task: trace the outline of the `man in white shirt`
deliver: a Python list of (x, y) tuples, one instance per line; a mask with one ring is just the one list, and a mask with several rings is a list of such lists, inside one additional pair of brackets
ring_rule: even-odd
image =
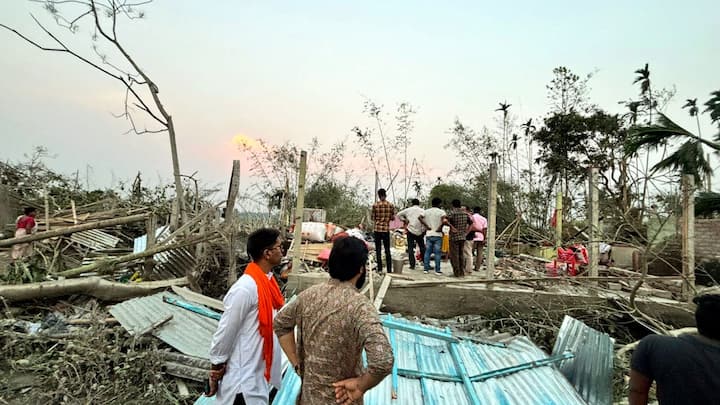
[(426, 235), (426, 249), (424, 257), (424, 272), (427, 274), (431, 268), (430, 261), (431, 254), (434, 254), (435, 262), (435, 275), (443, 275), (440, 269), (441, 263), (441, 257), (442, 237), (443, 235), (441, 227), (447, 221), (447, 217), (445, 211), (439, 208), (442, 200), (436, 196), (432, 201), (432, 208), (426, 210), (417, 219), (424, 225), (427, 230)]
[(417, 243), (420, 251), (420, 255), (424, 258), (425, 254), (424, 231), (425, 231), (424, 225), (420, 222), (419, 217), (424, 214), (424, 210), (420, 207), (420, 203), (418, 199), (411, 199), (412, 206), (403, 210), (398, 213), (398, 217), (405, 223), (407, 232), (407, 250), (409, 257), (410, 270), (414, 270), (416, 265), (415, 250), (415, 244)]
[(283, 256), (279, 232), (273, 229), (263, 228), (255, 231), (248, 238), (247, 251), (252, 261), (247, 267), (243, 275), (235, 282), (226, 295), (223, 302), (225, 309), (213, 338), (210, 354), (212, 366), (209, 379), (210, 390), (205, 394), (211, 396), (217, 393), (216, 404), (268, 405), (272, 386), (279, 389), (281, 381), (281, 351), (279, 343), (272, 329), (272, 323), (275, 313), (285, 303), (272, 272), (273, 267), (279, 265)]

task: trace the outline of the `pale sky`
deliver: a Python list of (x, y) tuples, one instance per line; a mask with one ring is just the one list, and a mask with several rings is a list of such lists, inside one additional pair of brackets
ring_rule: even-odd
[[(455, 163), (453, 153), (443, 149), (455, 116), (476, 129), (493, 126), (498, 102), (507, 100), (520, 120), (539, 120), (548, 110), (545, 87), (555, 66), (566, 65), (579, 74), (598, 70), (591, 82), (591, 101), (611, 112), (623, 111), (617, 101), (637, 97), (638, 87), (632, 84), (634, 70), (649, 62), (654, 87), (677, 87), (677, 96), (666, 112), (677, 122), (694, 132), (696, 123), (680, 108), (686, 98), (698, 98), (699, 105), (707, 100), (711, 91), (720, 89), (720, 3), (716, 0), (675, 1), (662, 0), (585, 2), (571, 1), (440, 2), (420, 1), (221, 1), (157, 0), (145, 8), (146, 19), (122, 23), (118, 30), (124, 45), (159, 86), (162, 99), (175, 120), (182, 173), (194, 173), (209, 184), (226, 183), (232, 160), (242, 156), (230, 140), (239, 134), (276, 143), (290, 140), (303, 145), (315, 136), (327, 144), (349, 136), (351, 127), (368, 123), (362, 116), (363, 95), (389, 107), (406, 100), (418, 109), (411, 153), (424, 161), (428, 172), (441, 177)], [(66, 174), (92, 166), (92, 184), (109, 187), (112, 179), (131, 179), (139, 169), (152, 181), (172, 178), (167, 135), (124, 135), (128, 124), (111, 116), (122, 111), (123, 87), (67, 55), (39, 51), (5, 30), (0, 30), (0, 140), (0, 160), (18, 160), (35, 145), (44, 145), (58, 156), (49, 164)], [(1, 0), (0, 22), (16, 27), (37, 41), (48, 43), (48, 38), (31, 22), (30, 11), (58, 32), (50, 16), (38, 4), (20, 0)], [(76, 49), (88, 55), (91, 43), (86, 25), (69, 43)], [(703, 130), (706, 135), (717, 131), (704, 115)]]

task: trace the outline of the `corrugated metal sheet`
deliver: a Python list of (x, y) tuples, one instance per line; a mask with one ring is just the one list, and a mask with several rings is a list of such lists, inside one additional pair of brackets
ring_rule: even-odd
[[(449, 332), (396, 318), (385, 318), (386, 332), (393, 344), (398, 375), (385, 378), (379, 385), (366, 393), (364, 400), (366, 405), (405, 404), (409, 405), (432, 404), (516, 404), (520, 405), (545, 404), (581, 405), (586, 403), (555, 367), (548, 365), (541, 366), (531, 363), (541, 360), (547, 360), (548, 356), (525, 337), (517, 337), (506, 346), (495, 344), (483, 344), (454, 338)], [(293, 405), (300, 388), (300, 379), (292, 370), (288, 370), (283, 380), (283, 386), (273, 404), (280, 405)], [(413, 326), (419, 333), (394, 329), (393, 323), (403, 323)], [(482, 381), (467, 382), (485, 373), (500, 374)], [(513, 373), (504, 369), (524, 363), (527, 368)], [(439, 332), (447, 335), (444, 340), (425, 335)], [(397, 388), (397, 398), (392, 400), (393, 380)], [(423, 378), (408, 378), (400, 374), (423, 376)], [(465, 369), (465, 374), (458, 373), (458, 368)], [(457, 380), (466, 382), (453, 382), (448, 380)]]
[[(156, 262), (153, 271), (155, 278), (164, 278), (181, 277), (186, 275), (188, 271), (193, 269), (196, 265), (196, 261), (192, 252), (186, 247), (154, 254), (153, 258)], [(145, 251), (147, 247), (147, 234), (134, 239), (133, 253), (139, 253)], [(156, 240), (160, 242), (165, 240), (171, 233), (168, 225), (160, 227), (156, 231)]]
[(70, 239), (74, 242), (94, 250), (110, 249), (115, 247), (120, 242), (120, 238), (97, 229), (84, 231), (71, 234)]
[(218, 321), (192, 312), (180, 307), (162, 302), (164, 295), (181, 300), (180, 296), (170, 293), (163, 292), (149, 296), (128, 300), (111, 307), (109, 311), (121, 324), (126, 330), (136, 333), (146, 328), (170, 314), (174, 315), (172, 319), (153, 331), (152, 334), (184, 354), (201, 358), (209, 359), (209, 351), (213, 335), (218, 326)]
[(559, 363), (558, 367), (585, 400), (592, 405), (602, 405), (611, 404), (613, 399), (612, 382), (613, 358), (613, 342), (609, 335), (598, 331), (571, 317), (565, 316), (553, 349), (553, 353), (569, 351), (575, 355), (573, 359), (566, 360)]

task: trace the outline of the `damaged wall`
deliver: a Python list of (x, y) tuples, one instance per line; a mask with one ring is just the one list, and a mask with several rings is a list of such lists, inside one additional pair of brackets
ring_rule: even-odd
[(10, 193), (7, 186), (0, 184), (0, 233), (6, 233), (6, 237), (10, 237), (13, 235), (11, 229), (6, 230), (5, 227), (8, 224), (14, 224), (16, 219), (22, 212), (21, 204), (13, 198), (10, 197)]
[(717, 237), (720, 235), (720, 218), (713, 219), (695, 219), (695, 258), (697, 263), (700, 263), (713, 260), (720, 260), (720, 238)]

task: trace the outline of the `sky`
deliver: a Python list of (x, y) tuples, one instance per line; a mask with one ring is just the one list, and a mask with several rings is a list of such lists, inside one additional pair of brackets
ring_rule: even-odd
[[(590, 82), (592, 102), (611, 112), (622, 112), (618, 101), (637, 97), (638, 87), (632, 84), (634, 70), (649, 62), (653, 87), (677, 87), (677, 95), (665, 112), (687, 129), (695, 130), (695, 123), (681, 107), (687, 97), (704, 104), (711, 91), (720, 89), (720, 18), (720, 3), (715, 0), (675, 1), (657, 0), (586, 2), (521, 0), (501, 2), (457, 1), (220, 1), (158, 0), (144, 7), (145, 19), (121, 22), (117, 32), (123, 44), (159, 86), (161, 99), (174, 118), (182, 172), (225, 188), (234, 159), (243, 159), (242, 187), (250, 183), (247, 161), (232, 140), (244, 137), (278, 143), (290, 140), (303, 146), (316, 136), (325, 146), (351, 137), (350, 128), (369, 124), (361, 111), (365, 96), (390, 109), (405, 100), (418, 109), (410, 154), (422, 161), (429, 176), (444, 176), (454, 164), (454, 154), (443, 147), (449, 138), (447, 132), (456, 116), (472, 128), (494, 127), (498, 102), (508, 101), (519, 120), (541, 119), (549, 109), (546, 88), (553, 68), (563, 64), (579, 74), (597, 72)], [(41, 52), (6, 30), (0, 30), (0, 160), (18, 161), (36, 145), (46, 146), (55, 157), (47, 163), (64, 173), (81, 172), (95, 188), (133, 179), (138, 170), (150, 182), (170, 180), (172, 173), (167, 134), (127, 135), (128, 123), (112, 115), (122, 112), (124, 92), (122, 86), (66, 54)], [(92, 56), (89, 27), (83, 25), (75, 36), (59, 29), (41, 5), (23, 0), (0, 1), (0, 21), (47, 45), (51, 43), (30, 18), (30, 12), (81, 53)], [(704, 115), (703, 133), (717, 131)]]

